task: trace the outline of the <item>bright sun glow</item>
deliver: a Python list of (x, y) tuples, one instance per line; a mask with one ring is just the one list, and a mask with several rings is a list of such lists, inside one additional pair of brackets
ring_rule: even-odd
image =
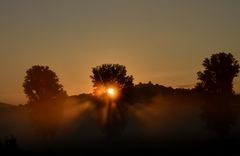
[(115, 92), (113, 88), (109, 88), (108, 87), (107, 92), (109, 95), (114, 95)]

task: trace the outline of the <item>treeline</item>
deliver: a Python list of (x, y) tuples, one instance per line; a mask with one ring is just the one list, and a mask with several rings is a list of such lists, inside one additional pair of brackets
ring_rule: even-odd
[[(207, 94), (222, 95), (234, 95), (233, 86), (233, 79), (238, 76), (239, 70), (239, 62), (235, 59), (231, 53), (219, 52), (221, 53), (214, 54), (209, 58), (205, 58), (202, 64), (205, 70), (197, 72), (199, 82), (198, 80), (195, 87), (191, 89), (185, 89), (181, 88), (177, 89), (174, 89), (170, 87), (167, 88), (158, 84), (154, 85), (152, 83), (144, 84), (140, 83), (136, 85), (133, 84), (133, 75), (127, 75), (127, 71), (125, 66), (117, 64), (105, 64), (92, 68), (92, 74), (90, 77), (93, 83), (93, 95), (102, 97), (108, 87), (113, 87), (120, 93), (121, 93), (120, 97), (125, 99), (127, 95), (128, 96), (132, 95), (130, 91), (134, 88), (139, 92), (143, 91), (150, 96), (156, 94), (157, 92), (165, 94), (167, 93), (182, 94), (188, 94), (195, 91)], [(55, 72), (51, 70), (48, 66), (35, 65), (28, 70), (27, 70), (23, 86), (24, 88), (24, 92), (28, 99), (28, 103), (40, 102), (48, 100), (55, 100), (61, 97), (67, 96), (66, 92), (63, 87), (59, 82), (59, 80)]]
[[(223, 97), (230, 97), (234, 95), (233, 86), (233, 79), (238, 76), (240, 66), (238, 62), (231, 53), (220, 52), (212, 55), (210, 58), (205, 58), (202, 64), (205, 70), (197, 72), (198, 80), (195, 87), (191, 89), (185, 89), (181, 88), (175, 89), (155, 84), (150, 83), (145, 84), (141, 83), (134, 85), (133, 80), (133, 76), (127, 74), (127, 70), (124, 65), (114, 64), (104, 64), (92, 68), (92, 75), (90, 75), (93, 85), (93, 93), (88, 95), (84, 94), (76, 96), (79, 104), (87, 101), (92, 103), (96, 117), (105, 132), (108, 136), (117, 135), (124, 126), (128, 106), (137, 103), (146, 103), (158, 95), (183, 95), (186, 97), (192, 97), (192, 95), (202, 94), (206, 99), (207, 103), (209, 103), (209, 99), (217, 99), (210, 102), (216, 104), (215, 107)], [(42, 136), (50, 137), (54, 134), (62, 118), (62, 115), (66, 105), (65, 101), (68, 99), (67, 93), (63, 88), (55, 72), (51, 70), (48, 66), (35, 65), (27, 70), (23, 85), (25, 93), (28, 99), (27, 106), (31, 109), (30, 114), (31, 118), (35, 124), (35, 128), (40, 130)], [(229, 101), (229, 98), (226, 100), (224, 99), (221, 101)]]

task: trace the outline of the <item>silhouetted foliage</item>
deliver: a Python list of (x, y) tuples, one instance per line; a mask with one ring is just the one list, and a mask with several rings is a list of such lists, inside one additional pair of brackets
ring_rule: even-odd
[(140, 82), (139, 84), (135, 85), (131, 91), (133, 93), (130, 93), (131, 99), (131, 104), (139, 103), (143, 103), (148, 104), (146, 103), (151, 103), (152, 99), (153, 101), (155, 97), (160, 96), (189, 96), (195, 94), (195, 91), (190, 89), (178, 88), (167, 87), (162, 85), (157, 84), (153, 84), (150, 80), (148, 83), (142, 83)]
[(56, 73), (49, 69), (49, 68), (50, 67), (46, 66), (35, 65), (26, 71), (26, 74), (25, 79), (23, 84), (24, 90), (24, 92), (28, 98), (29, 102), (30, 103), (46, 101), (53, 99), (55, 99), (60, 95), (65, 94), (65, 90), (64, 92), (63, 87), (59, 82), (59, 80), (56, 74)]
[(35, 65), (31, 69), (27, 70), (23, 86), (24, 87), (24, 91), (28, 98), (28, 102), (31, 109), (30, 113), (30, 117), (32, 121), (33, 126), (39, 135), (45, 138), (52, 137), (55, 133), (61, 120), (63, 113), (63, 104), (66, 98), (66, 93), (63, 89), (63, 86), (59, 82), (59, 80), (56, 74), (46, 66)]
[(239, 72), (239, 67), (240, 69), (238, 62), (233, 56), (230, 52), (227, 54), (223, 52), (219, 52), (221, 53), (213, 54), (210, 59), (206, 58), (204, 60), (202, 65), (204, 66), (205, 70), (202, 72), (198, 72), (198, 78), (201, 82), (197, 83), (197, 84), (196, 88), (200, 91), (201, 91), (213, 94), (232, 94), (233, 92), (233, 78), (237, 76)]
[(132, 87), (133, 85), (133, 76), (131, 75), (127, 75), (127, 71), (125, 66), (117, 64), (101, 64), (103, 65), (92, 68), (92, 74), (90, 77), (92, 80), (94, 89), (94, 93), (102, 86), (110, 86), (114, 85), (118, 87), (121, 91), (124, 91)]
[[(94, 95), (98, 95), (96, 100), (97, 106), (95, 110), (97, 115), (97, 120), (100, 120), (101, 125), (105, 134), (109, 137), (114, 137), (119, 136), (122, 132), (125, 126), (127, 116), (126, 115), (127, 110), (126, 103), (127, 100), (129, 96), (130, 90), (132, 89), (133, 85), (133, 77), (128, 75), (127, 76), (127, 71), (125, 66), (117, 64), (103, 64), (92, 69), (92, 75), (90, 76), (92, 80), (94, 89)], [(112, 86), (116, 87), (116, 89), (119, 93), (117, 101), (110, 98), (104, 94), (100, 94), (102, 96), (107, 97), (102, 101), (99, 97), (99, 91), (101, 92), (101, 89), (104, 88), (112, 87)], [(100, 99), (99, 101), (98, 98)]]

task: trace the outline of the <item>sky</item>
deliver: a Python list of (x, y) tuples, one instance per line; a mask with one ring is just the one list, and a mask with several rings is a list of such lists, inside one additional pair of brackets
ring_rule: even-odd
[[(209, 57), (214, 53), (221, 52), (231, 52), (240, 62), (240, 8), (240, 1), (236, 0), (139, 0), (22, 0), (0, 0), (0, 69), (1, 73), (0, 77), (0, 102), (6, 102), (14, 104), (25, 103), (26, 101), (22, 86), (26, 70), (32, 66), (37, 64), (42, 65), (47, 65), (56, 73), (65, 89), (69, 95), (76, 95), (82, 93), (89, 93), (93, 90), (90, 77), (92, 67), (106, 63), (117, 63), (125, 65), (129, 74), (134, 76), (134, 83), (151, 81), (162, 85), (176, 87), (193, 87), (197, 80), (197, 71), (202, 70), (202, 62), (204, 58)], [(234, 83), (234, 88), (236, 92), (240, 92), (240, 81), (238, 76)]]

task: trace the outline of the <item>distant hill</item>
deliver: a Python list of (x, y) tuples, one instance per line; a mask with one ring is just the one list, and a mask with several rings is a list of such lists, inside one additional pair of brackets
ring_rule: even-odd
[(0, 109), (3, 108), (8, 108), (17, 107), (15, 105), (4, 103), (0, 102)]
[[(162, 85), (156, 84), (151, 83), (153, 82), (150, 82), (146, 83), (141, 83), (134, 85), (134, 86), (127, 95), (126, 98), (128, 102), (132, 104), (137, 103), (144, 103), (152, 101), (154, 97), (162, 96), (181, 97), (195, 97), (196, 94), (197, 96), (197, 92), (196, 91), (192, 89), (178, 88), (167, 87)], [(71, 96), (69, 97), (70, 101), (72, 99), (76, 100), (80, 103), (91, 101), (93, 102), (95, 100), (93, 95), (91, 94), (83, 94), (85, 93), (73, 96)]]

